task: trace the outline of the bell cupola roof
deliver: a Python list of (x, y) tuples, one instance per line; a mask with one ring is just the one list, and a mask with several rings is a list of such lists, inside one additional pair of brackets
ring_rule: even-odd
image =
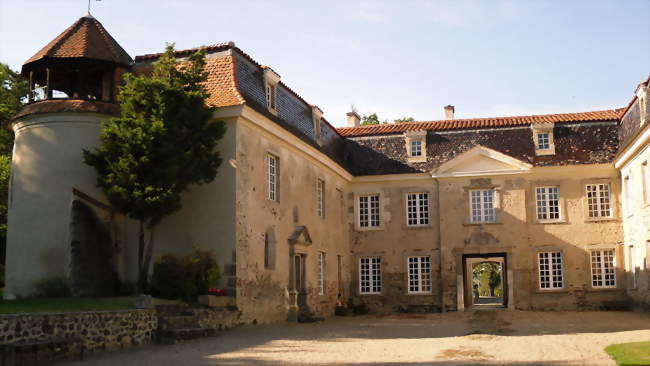
[(99, 60), (122, 65), (129, 66), (133, 63), (133, 59), (127, 53), (106, 30), (98, 20), (97, 20), (89, 14), (80, 19), (54, 39), (23, 64), (23, 75), (37, 64), (48, 59), (82, 59)]

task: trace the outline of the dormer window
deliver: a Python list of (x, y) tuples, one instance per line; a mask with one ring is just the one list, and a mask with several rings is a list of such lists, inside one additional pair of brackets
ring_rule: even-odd
[(426, 140), (427, 130), (420, 130), (418, 131), (408, 131), (404, 133), (406, 148), (408, 162), (426, 162)]
[(280, 80), (280, 76), (276, 73), (269, 67), (264, 67), (263, 75), (264, 79), (266, 98), (266, 104), (269, 111), (274, 114), (277, 114), (277, 86)]
[(550, 138), (549, 133), (538, 133), (537, 135), (538, 145), (538, 149), (541, 150), (546, 150), (550, 149)]
[(420, 157), (422, 154), (422, 141), (420, 140), (413, 140), (415, 141), (411, 141), (411, 157)]
[(318, 107), (314, 105), (311, 106), (312, 110), (312, 117), (314, 132), (314, 138), (316, 142), (320, 145), (321, 143), (321, 119), (323, 114), (322, 110)]
[(554, 155), (555, 153), (554, 135), (553, 131), (554, 125), (553, 123), (543, 123), (539, 124), (534, 124), (531, 126), (533, 133), (533, 142), (535, 146), (535, 151), (536, 155), (540, 156), (545, 155)]

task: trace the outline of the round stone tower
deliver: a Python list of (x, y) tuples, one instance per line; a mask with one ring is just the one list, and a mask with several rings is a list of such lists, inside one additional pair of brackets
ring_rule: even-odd
[[(30, 87), (29, 103), (13, 118), (12, 125), (15, 135), (8, 209), (8, 220), (5, 299), (29, 295), (34, 291), (36, 282), (47, 278), (64, 277), (75, 283), (86, 277), (95, 280), (96, 272), (106, 270), (97, 258), (108, 254), (96, 242), (105, 241), (110, 232), (102, 232), (101, 219), (93, 218), (93, 211), (101, 211), (103, 198), (96, 184), (96, 172), (83, 162), (82, 150), (94, 148), (98, 143), (101, 122), (120, 112), (115, 102), (116, 88), (123, 74), (133, 64), (133, 60), (96, 19), (88, 15), (81, 18), (28, 60), (22, 67), (22, 74), (29, 79)], [(94, 293), (77, 289), (76, 293), (84, 295)], [(92, 284), (76, 283), (80, 289)], [(88, 210), (88, 202), (93, 209)]]

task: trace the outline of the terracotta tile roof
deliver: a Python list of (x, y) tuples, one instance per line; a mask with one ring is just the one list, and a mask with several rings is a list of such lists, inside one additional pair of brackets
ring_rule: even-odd
[(238, 90), (235, 77), (236, 74), (234, 62), (234, 57), (231, 55), (222, 57), (206, 59), (206, 65), (205, 69), (208, 73), (207, 81), (205, 86), (210, 95), (207, 100), (208, 105), (216, 107), (221, 107), (245, 104), (245, 100)]
[(99, 113), (111, 115), (119, 115), (119, 107), (117, 104), (95, 100), (69, 99), (52, 99), (48, 100), (44, 100), (29, 104), (22, 108), (20, 112), (11, 119), (15, 120), (28, 115), (44, 113), (77, 112), (94, 113)]
[(483, 118), (411, 122), (396, 124), (386, 124), (339, 128), (337, 130), (340, 135), (346, 137), (377, 135), (387, 135), (400, 133), (413, 130), (456, 130), (482, 128), (491, 128), (506, 127), (528, 125), (534, 123), (551, 123), (601, 121), (618, 120), (623, 109), (612, 109), (600, 111), (573, 113), (538, 115)]
[(96, 19), (89, 15), (81, 18), (58, 36), (33, 56), (24, 63), (26, 65), (44, 58), (87, 58), (107, 61), (127, 65), (131, 65), (133, 61), (126, 51), (125, 51)]
[[(200, 50), (204, 50), (208, 53), (210, 53), (228, 49), (236, 47), (233, 41), (221, 43), (205, 46), (198, 47), (182, 50), (178, 50), (174, 53), (176, 57), (181, 57), (188, 56)], [(135, 61), (140, 62), (154, 60), (158, 59), (163, 53), (155, 53), (151, 54), (136, 56)]]

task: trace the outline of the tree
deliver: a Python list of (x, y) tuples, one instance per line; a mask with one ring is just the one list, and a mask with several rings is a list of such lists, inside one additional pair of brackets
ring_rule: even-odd
[(414, 122), (414, 118), (412, 117), (403, 117), (394, 120), (394, 123), (401, 123), (410, 122)]
[(13, 71), (5, 64), (0, 63), (0, 150), (0, 154), (11, 155), (13, 147), (13, 143), (14, 139), (13, 132), (8, 124), (11, 119), (20, 111), (27, 101), (28, 85), (27, 81), (22, 78), (19, 73)]
[(376, 113), (373, 113), (369, 115), (363, 115), (361, 119), (361, 125), (376, 125), (381, 123), (382, 124), (386, 124), (389, 122), (386, 120), (380, 122), (378, 117)]
[(14, 134), (9, 125), (10, 120), (20, 111), (27, 101), (28, 83), (19, 74), (10, 69), (8, 65), (0, 63), (0, 261), (4, 266), (6, 251), (7, 211), (7, 205), (9, 181), (11, 174), (11, 156), (13, 148), (14, 138)]
[[(145, 292), (148, 285), (148, 274), (154, 246), (155, 228), (163, 218), (181, 209), (181, 195), (192, 185), (206, 184), (214, 180), (222, 160), (216, 148), (225, 131), (225, 123), (212, 121), (214, 108), (205, 105), (208, 94), (203, 85), (207, 78), (205, 70), (205, 51), (200, 51), (188, 57), (187, 61), (181, 63), (175, 58), (173, 45), (168, 45), (164, 53), (154, 65), (151, 76), (126, 74), (124, 83), (119, 92), (120, 116), (108, 120), (102, 127), (99, 146), (92, 151), (84, 151), (84, 161), (96, 169), (98, 176), (97, 183), (115, 210), (139, 222), (138, 255), (138, 289)], [(145, 242), (145, 229), (149, 230), (149, 240)]]
[(369, 115), (363, 115), (361, 121), (361, 125), (373, 125), (380, 124), (379, 118), (378, 117), (376, 113), (373, 113)]

